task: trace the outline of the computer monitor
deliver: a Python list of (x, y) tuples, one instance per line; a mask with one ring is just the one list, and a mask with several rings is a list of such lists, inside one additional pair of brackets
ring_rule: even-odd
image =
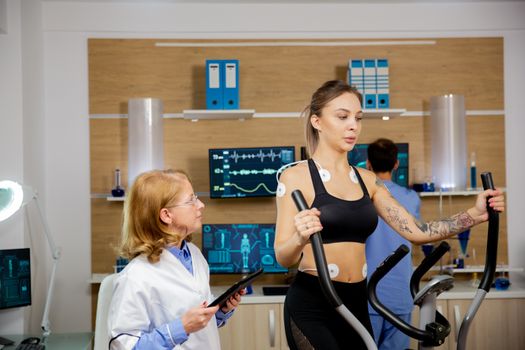
[[(409, 187), (409, 143), (396, 143), (398, 150), (398, 155), (399, 165), (397, 169), (393, 171), (392, 176), (392, 181), (401, 186)], [(356, 144), (353, 150), (348, 153), (348, 159), (349, 163), (355, 166), (366, 168), (367, 153), (367, 149), (369, 144)]]
[(276, 259), (274, 250), (275, 224), (204, 224), (202, 228), (202, 251), (209, 264), (210, 273), (215, 274), (224, 274), (247, 273), (255, 271), (262, 267), (265, 273), (285, 273), (289, 270), (279, 265)]
[(30, 251), (28, 247), (21, 249), (4, 249), (0, 250), (0, 309), (10, 308), (31, 305), (31, 283), (30, 260)]
[(292, 146), (280, 146), (278, 147), (235, 148), (209, 149), (210, 196), (212, 198), (260, 197), (269, 196), (274, 196), (277, 187), (276, 174), (277, 170), (284, 165), (295, 161), (295, 148)]

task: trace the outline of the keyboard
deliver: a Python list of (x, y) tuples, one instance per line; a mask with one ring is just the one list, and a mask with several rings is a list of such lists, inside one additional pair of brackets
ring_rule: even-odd
[(286, 295), (289, 288), (289, 285), (274, 285), (270, 286), (264, 286), (262, 287), (263, 293), (263, 295)]
[(14, 344), (14, 341), (11, 340), (0, 336), (0, 344), (1, 346), (6, 345), (10, 345)]
[(45, 345), (43, 344), (19, 344), (16, 348), (15, 350), (45, 350)]

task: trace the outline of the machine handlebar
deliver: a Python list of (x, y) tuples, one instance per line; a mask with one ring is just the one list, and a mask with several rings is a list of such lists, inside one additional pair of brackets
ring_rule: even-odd
[[(409, 248), (405, 245), (401, 245), (398, 249), (385, 259), (377, 268), (370, 278), (368, 285), (368, 293), (371, 306), (388, 321), (404, 333), (411, 337), (422, 341), (426, 344), (437, 346), (442, 344), (449, 331), (448, 326), (438, 322), (434, 322), (427, 325), (425, 331), (411, 325), (402, 320), (395, 314), (381, 303), (378, 298), (376, 292), (377, 285), (382, 278), (405, 256), (410, 252)], [(445, 253), (435, 250), (434, 256), (441, 254), (440, 257)], [(440, 317), (438, 321), (442, 321)], [(436, 261), (440, 259), (438, 257)]]
[[(318, 231), (310, 236), (313, 252), (318, 274), (321, 281), (321, 287), (324, 294), (327, 299), (333, 307), (337, 307), (341, 305), (342, 301), (337, 294), (330, 278), (321, 236)], [(309, 209), (303, 196), (301, 190), (294, 190), (291, 194), (293, 200), (296, 206), (299, 211)]]
[[(494, 209), (490, 207), (488, 201), (489, 197), (487, 200), (487, 209), (489, 217), (489, 222), (486, 255), (486, 262), (482, 279), (478, 288), (488, 292), (490, 288), (495, 275), (498, 245), (499, 227), (499, 214)], [(485, 172), (481, 174), (482, 183), (484, 190), (491, 189), (495, 189), (491, 172)]]
[(419, 291), (419, 286), (421, 279), (430, 269), (435, 264), (441, 259), (444, 254), (450, 250), (450, 246), (446, 241), (442, 241), (439, 246), (432, 251), (428, 256), (426, 256), (419, 266), (415, 269), (412, 275), (410, 282), (410, 289), (412, 297), (415, 298), (415, 297)]

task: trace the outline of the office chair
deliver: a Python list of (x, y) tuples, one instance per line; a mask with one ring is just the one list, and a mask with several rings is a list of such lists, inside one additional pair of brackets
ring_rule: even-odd
[(112, 297), (114, 281), (118, 274), (111, 274), (103, 279), (100, 286), (98, 297), (96, 315), (95, 335), (94, 342), (94, 350), (107, 350), (110, 338), (108, 331), (107, 321), (108, 313)]

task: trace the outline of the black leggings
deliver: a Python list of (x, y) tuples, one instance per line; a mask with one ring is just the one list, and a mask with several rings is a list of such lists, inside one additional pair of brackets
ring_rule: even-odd
[[(291, 350), (300, 350), (313, 349), (317, 350), (358, 349), (366, 349), (366, 346), (359, 335), (329, 303), (322, 292), (319, 277), (299, 272), (290, 287), (286, 296), (284, 307), (284, 318), (287, 341)], [(335, 289), (344, 304), (365, 327), (369, 333), (373, 334), (368, 312), (366, 285), (366, 279), (356, 283), (347, 283), (332, 281)]]

